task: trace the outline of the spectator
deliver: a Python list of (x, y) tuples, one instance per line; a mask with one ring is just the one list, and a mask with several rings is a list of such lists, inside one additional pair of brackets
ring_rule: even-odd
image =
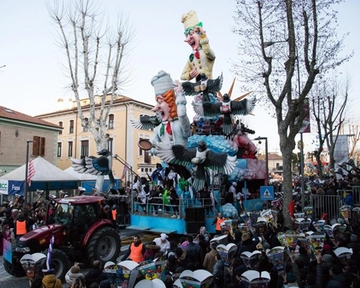
[(156, 245), (157, 244), (153, 241), (148, 244), (147, 244), (145, 248), (146, 250), (144, 254), (144, 260), (153, 260), (161, 256), (160, 250), (160, 246)]
[(175, 189), (173, 186), (171, 186), (169, 192), (170, 190), (169, 200), (170, 198), (170, 203), (172, 206), (174, 214), (173, 214), (172, 218), (176, 218), (180, 219), (179, 208), (179, 198)]
[(56, 278), (55, 274), (53, 269), (42, 269), (44, 276), (42, 279), (42, 287), (45, 288), (62, 288), (63, 286), (61, 280)]
[(102, 263), (100, 260), (96, 260), (94, 261), (93, 262), (92, 269), (85, 275), (85, 279), (86, 287), (89, 288), (91, 284), (95, 283), (99, 283), (103, 280), (107, 280), (107, 276), (104, 272), (102, 268)]
[(210, 243), (210, 247), (211, 249), (205, 256), (203, 263), (203, 268), (211, 273), (213, 273), (213, 269), (216, 262), (216, 260), (215, 256), (216, 256), (218, 252), (217, 252), (216, 248), (218, 244), (214, 241)]
[[(80, 268), (79, 263), (75, 263), (66, 274), (65, 277), (66, 285), (67, 283), (68, 287), (71, 287), (73, 283), (74, 283), (76, 279), (80, 278), (83, 280), (85, 279), (84, 274), (80, 272)], [(80, 284), (81, 283), (77, 284), (80, 285)], [(82, 286), (77, 286), (80, 287)]]
[(204, 255), (202, 250), (201, 247), (193, 242), (193, 237), (190, 235), (187, 236), (189, 244), (185, 247), (185, 248), (189, 262), (194, 264), (196, 269), (200, 269), (202, 266), (203, 261), (204, 259)]

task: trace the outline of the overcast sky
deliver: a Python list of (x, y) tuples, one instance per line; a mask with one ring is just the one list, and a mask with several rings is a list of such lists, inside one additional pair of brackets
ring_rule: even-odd
[[(231, 31), (236, 1), (230, 0), (171, 0), (101, 0), (101, 6), (106, 13), (125, 12), (136, 31), (131, 59), (133, 79), (121, 94), (151, 104), (155, 104), (153, 88), (150, 83), (151, 78), (160, 70), (168, 71), (174, 80), (179, 78), (191, 50), (188, 44), (184, 43), (183, 26), (180, 20), (182, 14), (195, 10), (207, 33), (211, 46), (217, 57), (213, 72), (213, 77), (224, 75), (223, 93), (228, 91), (234, 76), (230, 71), (232, 60), (237, 59), (236, 46), (239, 39)], [(65, 89), (69, 82), (62, 72), (63, 51), (57, 46), (54, 40), (56, 29), (50, 18), (44, 0), (0, 0), (0, 66), (7, 65), (0, 69), (0, 105), (28, 114), (32, 116), (57, 110), (57, 100), (61, 98), (68, 99), (73, 95)], [(344, 54), (354, 50), (355, 54), (351, 61), (343, 66), (342, 70), (352, 78), (351, 95), (355, 100), (360, 89), (359, 72), (359, 22), (360, 0), (348, 0), (339, 6), (339, 35), (349, 32), (350, 36), (346, 40)], [(257, 132), (254, 137), (260, 136), (269, 137), (269, 151), (274, 151), (278, 145), (276, 123), (260, 107), (256, 107), (254, 116), (244, 116), (244, 123)], [(239, 96), (249, 91), (242, 91), (235, 85), (233, 96)], [(314, 135), (304, 135), (305, 139), (311, 140)], [(189, 97), (188, 110), (192, 110)]]

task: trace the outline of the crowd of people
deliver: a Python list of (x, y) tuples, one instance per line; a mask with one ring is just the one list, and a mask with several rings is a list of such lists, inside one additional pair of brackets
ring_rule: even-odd
[[(127, 252), (121, 257), (121, 261), (130, 260), (140, 263), (148, 263), (147, 261), (161, 261), (166, 260), (166, 265), (160, 276), (166, 287), (174, 287), (175, 282), (184, 270), (195, 271), (201, 269), (207, 270), (213, 277), (213, 287), (249, 287), (247, 281), (242, 278), (243, 273), (249, 270), (255, 270), (261, 272), (268, 271), (270, 278), (266, 287), (273, 288), (304, 287), (309, 288), (360, 287), (359, 267), (360, 263), (360, 244), (358, 240), (360, 230), (358, 225), (349, 226), (346, 230), (338, 232), (333, 240), (327, 237), (321, 251), (314, 251), (310, 253), (299, 242), (296, 249), (285, 248), (284, 252), (282, 269), (274, 265), (268, 257), (266, 252), (275, 247), (281, 246), (278, 236), (282, 232), (288, 231), (288, 227), (283, 226), (283, 218), (279, 215), (276, 223), (260, 221), (248, 229), (231, 229), (226, 225), (221, 225), (222, 229), (216, 234), (212, 235), (206, 231), (205, 227), (200, 227), (197, 234), (184, 235), (179, 238), (174, 235), (167, 235), (163, 233), (149, 242), (143, 243), (139, 235), (134, 235)], [(104, 288), (111, 287), (108, 276), (100, 262), (95, 261), (92, 269), (86, 274), (81, 276), (79, 267), (73, 266), (67, 275), (67, 281), (74, 281), (76, 275), (83, 279), (86, 287), (99, 287)], [(228, 254), (228, 259), (224, 260), (217, 247), (222, 244), (227, 245), (231, 243), (235, 244), (237, 248)], [(335, 251), (338, 247), (352, 248), (352, 257), (341, 258), (336, 256)], [(244, 252), (252, 252), (255, 256), (248, 262), (243, 259)], [(135, 284), (146, 277), (139, 273)], [(316, 231), (311, 225), (308, 229)], [(100, 286), (89, 286), (95, 283)], [(254, 251), (260, 251), (256, 255)]]

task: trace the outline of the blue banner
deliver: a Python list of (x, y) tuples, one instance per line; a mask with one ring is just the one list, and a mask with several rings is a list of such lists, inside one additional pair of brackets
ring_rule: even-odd
[(18, 194), (24, 196), (25, 182), (26, 181), (15, 181), (9, 180), (8, 183), (8, 195), (13, 195)]

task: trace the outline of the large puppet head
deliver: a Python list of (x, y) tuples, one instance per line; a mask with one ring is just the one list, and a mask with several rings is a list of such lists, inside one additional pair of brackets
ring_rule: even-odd
[(187, 13), (182, 15), (181, 21), (184, 25), (185, 32), (184, 33), (186, 37), (184, 41), (190, 45), (195, 52), (196, 49), (196, 51), (200, 50), (200, 38), (199, 34), (198, 27), (202, 27), (202, 23), (198, 21), (197, 15), (195, 11), (191, 10), (191, 11)]
[(162, 121), (168, 121), (177, 117), (177, 110), (175, 100), (176, 102), (176, 97), (174, 89), (175, 86), (169, 74), (161, 70), (157, 75), (152, 78), (151, 83), (154, 88), (156, 100), (156, 105), (152, 110), (160, 114)]

